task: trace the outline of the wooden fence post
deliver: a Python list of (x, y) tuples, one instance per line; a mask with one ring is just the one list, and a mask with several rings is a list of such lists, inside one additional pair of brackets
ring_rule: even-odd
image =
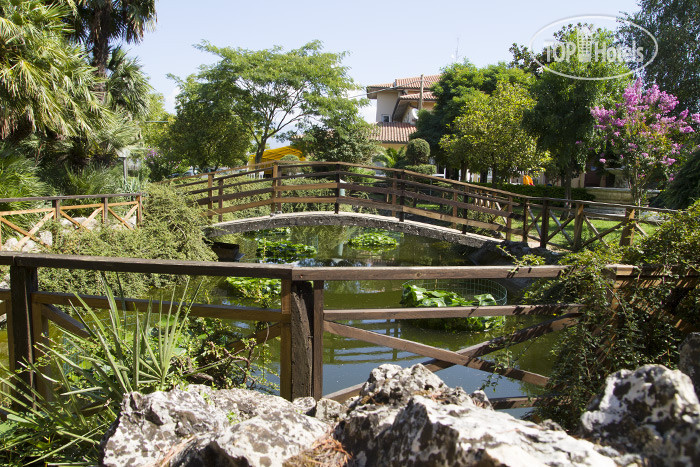
[(635, 217), (635, 208), (626, 208), (625, 221), (625, 225), (623, 228), (621, 236), (619, 246), (627, 246), (631, 245), (634, 237)]
[(138, 193), (136, 201), (137, 201), (137, 212), (136, 210), (137, 218), (137, 225), (141, 225), (143, 216), (143, 205), (142, 194)]
[(290, 319), (289, 323), (281, 322), (280, 341), (280, 370), (279, 374), (280, 380), (280, 396), (288, 400), (292, 400), (292, 348), (291, 325), (292, 303), (291, 291), (292, 287), (292, 281), (284, 278), (281, 282), (281, 313)]
[(574, 229), (573, 250), (577, 251), (581, 248), (582, 238), (582, 234), (584, 219), (584, 205), (581, 203), (576, 203), (575, 217), (574, 222)]
[(312, 396), (317, 400), (323, 397), (323, 357), (324, 309), (324, 281), (313, 281), (313, 317), (312, 330), (313, 336), (312, 355)]
[(400, 191), (399, 202), (401, 209), (399, 212), (399, 221), (404, 223), (405, 217), (405, 213), (403, 209), (405, 205), (405, 184), (404, 180), (405, 176), (405, 172), (403, 169), (398, 176), (401, 181), (401, 187)]
[[(469, 204), (468, 187), (464, 185), (464, 191), (463, 200), (465, 204)], [(462, 217), (466, 220), (468, 219), (469, 209), (470, 208), (466, 207), (464, 209), (463, 207)], [(462, 234), (466, 234), (467, 232), (467, 224), (465, 223), (463, 224), (462, 225)], [(476, 203), (476, 198), (475, 201)]]
[(106, 225), (108, 218), (109, 210), (108, 212), (109, 207), (109, 203), (108, 199), (105, 195), (102, 199), (102, 225)]
[(529, 204), (529, 200), (524, 198), (523, 205), (523, 227), (522, 225), (523, 232), (522, 241), (528, 244), (528, 234), (530, 229), (529, 218), (529, 210), (530, 212)]
[(336, 194), (335, 192), (336, 200), (334, 210), (335, 214), (339, 214), (340, 204), (339, 200), (341, 195), (341, 190), (340, 186), (341, 180), (340, 172), (341, 168), (340, 164), (336, 164), (335, 170), (337, 172), (335, 176), (336, 186)]
[(506, 241), (510, 241), (512, 234), (512, 224), (513, 202), (513, 197), (509, 195), (508, 200), (507, 212), (506, 225)]
[(277, 193), (278, 179), (279, 170), (278, 163), (274, 161), (272, 169), (272, 182), (271, 205), (271, 213), (277, 212), (277, 202), (276, 204)]
[(293, 281), (291, 285), (291, 385), (291, 400), (312, 395), (313, 379), (312, 371), (313, 367), (313, 336), (312, 329), (314, 321), (314, 292), (312, 284), (306, 281)]
[(209, 172), (208, 175), (207, 186), (208, 184), (208, 209), (211, 211), (213, 208), (213, 173)]
[[(397, 198), (398, 184), (396, 180), (396, 179), (400, 178), (400, 175), (401, 174), (397, 173), (391, 178), (395, 178), (392, 182), (392, 186), (391, 201), (392, 207), (395, 207), (397, 203)], [(392, 218), (393, 217), (397, 215), (397, 211), (392, 209), (391, 214)]]
[[(32, 293), (38, 291), (38, 277), (36, 268), (17, 266), (10, 266), (11, 298), (11, 306), (7, 314), (7, 324), (9, 359), (10, 371), (21, 370), (24, 364), (30, 364), (34, 362), (33, 321), (34, 321), (33, 312), (40, 313), (40, 310), (32, 310)], [(28, 387), (37, 388), (36, 378), (31, 371), (25, 369), (21, 371), (18, 376)]]
[(545, 198), (542, 202), (542, 208), (541, 219), (542, 225), (540, 231), (540, 248), (547, 248), (548, 239), (549, 233), (549, 219), (550, 217), (549, 200)]
[[(458, 216), (458, 207), (455, 205), (453, 205), (452, 214), (453, 218)], [(455, 203), (458, 202), (458, 195), (457, 191), (455, 191), (452, 198)], [(454, 221), (451, 225), (451, 228), (456, 229), (457, 227), (456, 223)]]
[[(219, 210), (223, 210), (223, 200), (224, 190), (223, 188), (224, 180), (220, 178), (218, 181), (218, 198), (219, 196), (218, 206)], [(223, 213), (220, 212), (218, 218), (219, 222), (223, 222)]]

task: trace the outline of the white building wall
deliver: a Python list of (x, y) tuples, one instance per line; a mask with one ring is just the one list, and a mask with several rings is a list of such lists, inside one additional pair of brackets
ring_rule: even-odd
[(385, 91), (377, 93), (377, 103), (376, 122), (382, 122), (382, 115), (389, 115), (390, 121), (392, 121), (391, 118), (394, 108), (398, 99), (398, 92), (392, 91)]

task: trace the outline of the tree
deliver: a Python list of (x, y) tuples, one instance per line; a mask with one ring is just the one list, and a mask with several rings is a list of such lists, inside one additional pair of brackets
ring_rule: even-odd
[[(563, 76), (544, 70), (531, 87), (531, 92), (537, 103), (531, 110), (525, 112), (523, 120), (524, 127), (538, 138), (538, 147), (544, 151), (549, 151), (555, 171), (562, 181), (567, 199), (571, 198), (571, 186), (572, 178), (581, 172), (590, 156), (595, 122), (589, 109), (598, 105), (606, 105), (616, 101), (629, 81), (624, 78), (592, 80), (579, 79)], [(619, 75), (629, 71), (623, 64), (598, 60), (580, 62), (577, 55), (572, 55), (569, 59), (549, 64), (547, 68), (572, 76), (595, 78), (602, 78)], [(569, 25), (558, 32), (557, 37), (563, 42), (575, 42), (577, 32), (573, 25)], [(612, 44), (612, 35), (609, 31), (599, 30), (593, 34), (593, 40), (604, 46)]]
[(364, 121), (357, 113), (348, 115), (341, 113), (327, 118), (320, 124), (314, 124), (299, 138), (294, 141), (294, 146), (300, 149), (305, 153), (313, 155), (313, 160), (335, 162), (345, 162), (361, 164), (369, 164), (380, 149), (379, 145), (372, 137), (374, 126)]
[(499, 82), (495, 91), (490, 95), (480, 92), (465, 104), (461, 113), (455, 120), (452, 126), (453, 134), (444, 136), (440, 145), (454, 163), (475, 172), (482, 172), (492, 168), (494, 185), (499, 177), (513, 176), (522, 171), (536, 171), (541, 169), (548, 160), (548, 156), (537, 148), (536, 140), (522, 128), (523, 114), (534, 106), (535, 102), (523, 86), (504, 82)]
[(696, 148), (695, 152), (691, 154), (687, 161), (683, 164), (667, 189), (663, 191), (659, 197), (660, 204), (671, 209), (685, 209), (692, 204), (700, 200), (700, 148)]
[(0, 139), (17, 143), (36, 132), (66, 136), (72, 136), (82, 133), (92, 133), (96, 128), (105, 123), (106, 116), (98, 98), (92, 91), (96, 83), (92, 68), (85, 61), (80, 47), (67, 41), (68, 27), (64, 21), (70, 11), (66, 5), (61, 3), (46, 4), (38, 0), (17, 1), (0, 0), (0, 103)]
[(624, 90), (623, 101), (608, 109), (597, 107), (591, 109), (591, 113), (595, 119), (601, 153), (599, 161), (607, 167), (620, 167), (629, 184), (635, 205), (641, 205), (645, 198), (648, 189), (666, 181), (677, 166), (681, 164), (693, 147), (688, 144), (689, 134), (696, 132), (690, 123), (700, 123), (700, 114), (691, 115), (685, 110), (674, 116), (673, 112), (678, 102), (675, 96), (659, 90), (658, 86), (654, 85), (647, 90), (643, 91), (641, 79)]
[(315, 40), (299, 48), (285, 52), (279, 47), (257, 51), (216, 47), (206, 42), (199, 45), (199, 49), (212, 53), (221, 58), (215, 65), (203, 67), (198, 79), (212, 84), (220, 95), (231, 102), (232, 110), (247, 127), (248, 131), (255, 143), (255, 162), (260, 163), (269, 138), (285, 139), (309, 129), (320, 121), (333, 115), (353, 115), (360, 103), (346, 98), (347, 92), (356, 88), (345, 67), (340, 64), (344, 54), (323, 53), (321, 43)]
[[(673, 1), (651, 0), (639, 0), (640, 11), (632, 15), (628, 15), (629, 20), (648, 30), (656, 38), (658, 45), (658, 54), (644, 70), (644, 80), (649, 84), (654, 83), (677, 97), (682, 108), (687, 108), (692, 112), (700, 112), (700, 3), (694, 0), (677, 0)], [(632, 39), (646, 50), (652, 50), (655, 46), (647, 34), (638, 28), (630, 26), (622, 29), (621, 35), (630, 41)]]
[(426, 164), (429, 162), (430, 152), (430, 147), (427, 141), (420, 138), (416, 138), (410, 140), (406, 147), (406, 157), (410, 165), (417, 165)]
[(411, 137), (424, 139), (429, 143), (431, 152), (436, 159), (449, 166), (450, 161), (445, 159), (439, 143), (443, 136), (452, 132), (450, 126), (454, 120), (461, 112), (464, 105), (479, 91), (489, 94), (495, 91), (498, 82), (519, 83), (526, 85), (531, 82), (532, 78), (529, 74), (518, 68), (510, 68), (504, 63), (489, 66), (480, 69), (467, 61), (460, 64), (454, 64), (444, 69), (440, 80), (431, 89), (437, 100), (432, 111), (424, 110), (419, 113), (419, 118), (416, 124), (417, 130)]
[(250, 145), (250, 139), (245, 127), (228, 102), (219, 93), (214, 84), (198, 82), (194, 76), (190, 76), (186, 81), (178, 80), (178, 86), (181, 90), (176, 99), (176, 116), (169, 128), (169, 144), (175, 156), (186, 161), (191, 165), (202, 168), (206, 167), (235, 166), (245, 162), (247, 151)]
[(154, 27), (156, 20), (155, 0), (77, 0), (75, 10), (72, 18), (73, 38), (85, 44), (92, 58), (92, 65), (96, 67), (98, 76), (107, 77), (107, 67), (112, 50), (112, 43), (123, 40), (127, 43), (137, 43), (141, 41), (146, 31)]
[(375, 155), (373, 159), (373, 163), (389, 168), (400, 168), (406, 166), (406, 147), (404, 146), (398, 149), (392, 148), (387, 148)]

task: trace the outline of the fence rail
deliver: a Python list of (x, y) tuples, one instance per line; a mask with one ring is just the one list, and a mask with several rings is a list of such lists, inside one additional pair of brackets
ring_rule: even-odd
[[(533, 197), (399, 169), (345, 163), (309, 162), (271, 162), (173, 180), (197, 204), (206, 208), (205, 216), (218, 218), (221, 223), (229, 213), (252, 210), (253, 214), (262, 215), (265, 208), (271, 213), (282, 211), (293, 212), (306, 210), (312, 204), (336, 213), (345, 205), (355, 209), (371, 209), (403, 221), (409, 216), (430, 223), (440, 223), (466, 233), (469, 229), (488, 232), (498, 238), (531, 242), (543, 248), (554, 247), (567, 250), (579, 250), (599, 241), (609, 247), (611, 235), (619, 235), (619, 245), (629, 245), (637, 234), (647, 236), (642, 225), (658, 225), (662, 216), (676, 211), (649, 207), (541, 197)], [(602, 229), (593, 222), (610, 220), (612, 224)], [(608, 214), (601, 210), (619, 209), (625, 214)], [(373, 173), (352, 172), (359, 169)], [(302, 182), (311, 179), (311, 183)]]
[[(34, 362), (37, 355), (36, 342), (47, 343), (49, 321), (60, 328), (81, 333), (83, 324), (56, 307), (77, 302), (71, 294), (39, 290), (38, 270), (42, 268), (78, 269), (138, 273), (162, 273), (185, 275), (260, 277), (281, 279), (280, 309), (269, 309), (198, 304), (192, 306), (192, 315), (223, 319), (268, 322), (268, 327), (252, 335), (260, 342), (280, 337), (280, 394), (289, 399), (304, 396), (322, 397), (323, 393), (323, 336), (328, 333), (426, 357), (425, 365), (433, 371), (458, 365), (498, 374), (544, 387), (547, 377), (518, 368), (504, 368), (482, 358), (487, 355), (508, 346), (564, 329), (577, 323), (584, 306), (577, 304), (553, 304), (439, 308), (324, 309), (324, 281), (365, 280), (403, 280), (421, 278), (469, 279), (477, 276), (483, 278), (554, 278), (568, 270), (566, 266), (537, 266), (514, 269), (510, 266), (338, 268), (326, 267), (308, 268), (286, 265), (249, 264), (32, 254), (1, 252), (0, 265), (10, 266), (11, 289), (0, 289), (0, 314), (7, 312), (10, 364), (13, 371), (25, 368), (21, 362)], [(525, 315), (550, 317), (537, 324), (457, 351), (452, 351), (350, 326), (349, 320), (376, 319), (418, 319), (443, 317), (496, 316), (521, 316)], [(21, 374), (25, 382), (43, 391), (50, 390), (43, 378), (24, 369)], [(495, 399), (495, 407), (526, 406), (534, 401), (518, 397)], [(621, 283), (630, 278), (631, 266), (610, 265), (610, 272)], [(106, 296), (81, 296), (90, 307), (107, 308)], [(357, 393), (358, 385), (325, 396), (341, 401)], [(130, 308), (143, 311), (149, 302), (141, 299), (125, 298)], [(243, 346), (239, 343), (231, 344), (234, 348)]]
[[(136, 215), (136, 225), (140, 224), (142, 217), (142, 193), (122, 193), (120, 194), (105, 194), (45, 197), (1, 198), (0, 205), (7, 203), (26, 203), (33, 206), (26, 209), (0, 210), (0, 252), (4, 249), (3, 230), (15, 235), (19, 234), (18, 243), (12, 248), (19, 250), (31, 240), (46, 247), (50, 246), (38, 233), (51, 221), (57, 222), (66, 219), (74, 229), (84, 230), (89, 228), (90, 224), (99, 220), (102, 224), (106, 224), (110, 219), (114, 219), (125, 228), (132, 229), (136, 227), (128, 220)], [(70, 204), (84, 200), (95, 200), (99, 202), (87, 204)], [(51, 229), (53, 237), (61, 231), (55, 227)], [(129, 208), (123, 213), (117, 213), (118, 206), (124, 209)], [(132, 198), (126, 201), (113, 200), (116, 198)], [(75, 213), (82, 214), (83, 219), (79, 221)]]

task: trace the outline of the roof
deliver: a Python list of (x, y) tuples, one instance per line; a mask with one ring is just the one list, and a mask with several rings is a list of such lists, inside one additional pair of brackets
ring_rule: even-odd
[[(286, 155), (291, 154), (297, 156), (301, 160), (305, 159), (301, 151), (297, 149), (290, 146), (285, 146), (278, 148), (272, 149), (268, 149), (264, 151), (262, 157), (261, 162), (266, 162), (270, 161), (279, 160)], [(249, 162), (254, 162), (255, 158), (255, 153), (249, 156)]]
[[(416, 77), (402, 78), (395, 79), (392, 83), (387, 83), (370, 85), (366, 88), (369, 98), (372, 99), (376, 98), (376, 93), (383, 90), (391, 89), (395, 89), (398, 91), (416, 91), (420, 89), (421, 76)], [(427, 90), (439, 81), (442, 75), (440, 74), (434, 75), (423, 75), (423, 87)]]
[(407, 144), (409, 140), (409, 136), (416, 131), (416, 126), (409, 123), (397, 122), (391, 122), (389, 123), (377, 123), (373, 136), (377, 140), (383, 143), (390, 143)]
[[(408, 94), (399, 96), (399, 100), (419, 101), (420, 97), (420, 93), (414, 93), (412, 94)], [(423, 101), (433, 101), (438, 100), (431, 91), (424, 91), (423, 96)]]

